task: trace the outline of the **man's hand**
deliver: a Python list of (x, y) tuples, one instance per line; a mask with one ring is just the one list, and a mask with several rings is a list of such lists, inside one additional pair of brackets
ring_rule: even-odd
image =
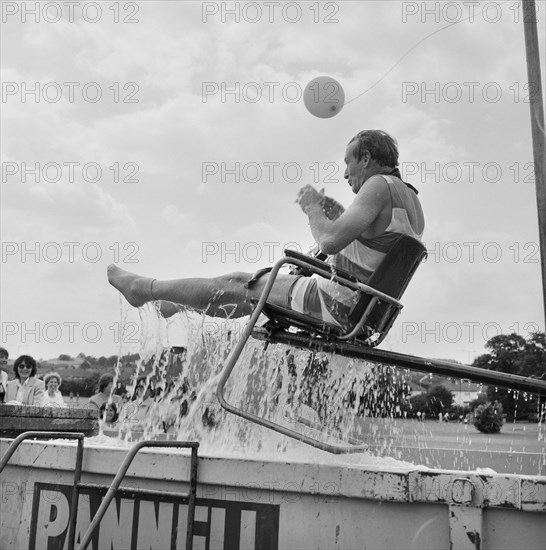
[(309, 207), (316, 205), (322, 209), (325, 197), (324, 196), (324, 189), (319, 192), (311, 185), (307, 185), (299, 190), (296, 201), (302, 209), (306, 214)]
[(324, 201), (322, 207), (325, 214), (328, 219), (333, 220), (338, 218), (345, 210), (343, 206), (333, 198), (324, 195)]

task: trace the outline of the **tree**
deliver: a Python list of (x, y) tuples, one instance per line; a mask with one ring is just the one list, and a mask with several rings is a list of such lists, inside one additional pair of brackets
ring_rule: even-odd
[(428, 411), (432, 416), (437, 416), (441, 413), (446, 412), (451, 408), (453, 401), (453, 394), (446, 388), (442, 385), (436, 385), (429, 389), (427, 393), (427, 401)]
[(451, 392), (441, 384), (432, 386), (426, 393), (416, 395), (410, 399), (411, 407), (414, 416), (418, 412), (425, 412), (427, 416), (437, 416), (441, 413), (447, 412), (451, 409), (453, 401), (453, 396)]
[(479, 406), (485, 404), (487, 401), (487, 397), (485, 392), (481, 392), (476, 399), (472, 400), (469, 404), (469, 408), (472, 412), (473, 411)]
[(427, 402), (426, 391), (425, 393), (421, 393), (414, 396), (410, 398), (409, 403), (404, 408), (408, 415), (415, 417), (418, 412), (422, 412), (427, 410)]
[[(517, 334), (513, 333), (508, 335), (498, 335), (490, 339), (485, 346), (490, 351), (476, 358), (472, 366), (533, 378), (542, 379), (546, 378), (546, 337), (544, 333), (533, 333), (527, 339)], [(539, 408), (539, 398), (534, 395), (490, 386), (487, 390), (487, 401), (499, 401), (509, 421), (519, 418), (528, 418), (529, 414), (536, 413)]]
[(70, 356), (66, 354), (60, 354), (58, 358), (61, 361), (68, 361), (72, 360), (71, 356)]
[(500, 432), (503, 422), (502, 406), (499, 402), (492, 403), (488, 402), (478, 406), (474, 413), (474, 425), (481, 433), (496, 433)]
[(99, 378), (101, 373), (98, 371), (87, 371), (85, 375), (83, 376), (68, 378), (64, 378), (61, 389), (63, 395), (67, 395), (71, 393), (78, 394), (83, 397), (87, 397), (92, 396), (95, 392)]

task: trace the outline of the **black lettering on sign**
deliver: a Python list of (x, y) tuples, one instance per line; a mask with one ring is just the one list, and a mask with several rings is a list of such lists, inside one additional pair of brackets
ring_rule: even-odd
[[(151, 495), (136, 494), (128, 489), (121, 489), (111, 503), (88, 548), (95, 550), (107, 548), (118, 548), (170, 550), (184, 550), (186, 540), (188, 499), (159, 493)], [(196, 502), (194, 529), (194, 547), (219, 548), (226, 550), (236, 550), (242, 548), (253, 548), (257, 550), (278, 550), (279, 528), (279, 505), (229, 500), (198, 498)], [(68, 532), (72, 486), (46, 483), (35, 483), (33, 499), (29, 550), (66, 550), (68, 545)], [(80, 490), (76, 523), (76, 545), (78, 545), (100, 505), (107, 490), (85, 487)]]

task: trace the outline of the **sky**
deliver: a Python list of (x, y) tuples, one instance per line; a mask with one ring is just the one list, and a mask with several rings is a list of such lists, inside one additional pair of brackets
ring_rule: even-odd
[[(2, 160), (1, 205), (1, 342), (12, 358), (24, 353), (41, 359), (83, 353), (97, 357), (138, 351), (144, 335), (138, 310), (128, 306), (106, 280), (106, 266), (113, 262), (126, 270), (161, 279), (216, 276), (233, 271), (252, 272), (279, 259), (286, 244), (306, 252), (314, 243), (305, 217), (295, 201), (299, 188), (309, 183), (348, 206), (354, 196), (343, 178), (345, 145), (361, 129), (384, 129), (398, 140), (403, 178), (418, 188), (426, 219), (424, 240), (430, 255), (418, 271), (402, 299), (404, 310), (381, 347), (404, 353), (469, 362), (482, 353), (487, 340), (499, 333), (544, 331), (538, 229), (522, 17), (519, 2), (401, 2), (397, 1), (201, 2), (171, 0), (135, 2), (2, 2), (1, 78), (2, 82), (1, 120)], [(335, 117), (317, 118), (305, 109), (301, 95), (312, 78), (325, 75), (337, 79), (345, 93), (345, 106)], [(170, 343), (175, 346), (184, 339), (176, 322), (168, 326)], [(545, 1), (538, 1), (538, 22), (546, 17)], [(544, 46), (544, 25), (539, 24), (539, 41)]]

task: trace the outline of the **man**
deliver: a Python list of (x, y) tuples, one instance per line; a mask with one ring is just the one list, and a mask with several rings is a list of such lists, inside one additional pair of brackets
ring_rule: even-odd
[[(320, 250), (329, 256), (333, 265), (354, 273), (362, 280), (368, 280), (400, 233), (421, 239), (424, 227), (423, 212), (415, 189), (401, 181), (398, 169), (398, 150), (395, 140), (383, 131), (369, 130), (358, 133), (348, 144), (345, 156), (346, 169), (344, 177), (357, 197), (346, 211), (339, 203), (308, 185), (299, 190), (297, 202), (308, 217), (311, 231)], [(239, 272), (212, 278), (194, 278), (163, 281), (137, 276), (112, 265), (108, 269), (109, 282), (122, 293), (131, 305), (138, 307), (149, 301), (162, 301), (162, 312), (166, 317), (178, 311), (176, 304), (220, 317), (239, 317), (251, 314), (254, 300), (258, 299), (268, 278)], [(337, 326), (344, 325), (357, 300), (357, 293), (324, 278), (299, 276), (295, 274), (279, 274), (268, 299), (269, 303), (302, 312)]]
[(121, 407), (122, 401), (121, 397), (117, 395), (112, 395), (114, 378), (113, 374), (105, 373), (100, 376), (98, 383), (98, 392), (88, 400), (88, 408), (95, 410), (100, 411), (101, 407), (109, 402), (113, 403), (117, 408)]

